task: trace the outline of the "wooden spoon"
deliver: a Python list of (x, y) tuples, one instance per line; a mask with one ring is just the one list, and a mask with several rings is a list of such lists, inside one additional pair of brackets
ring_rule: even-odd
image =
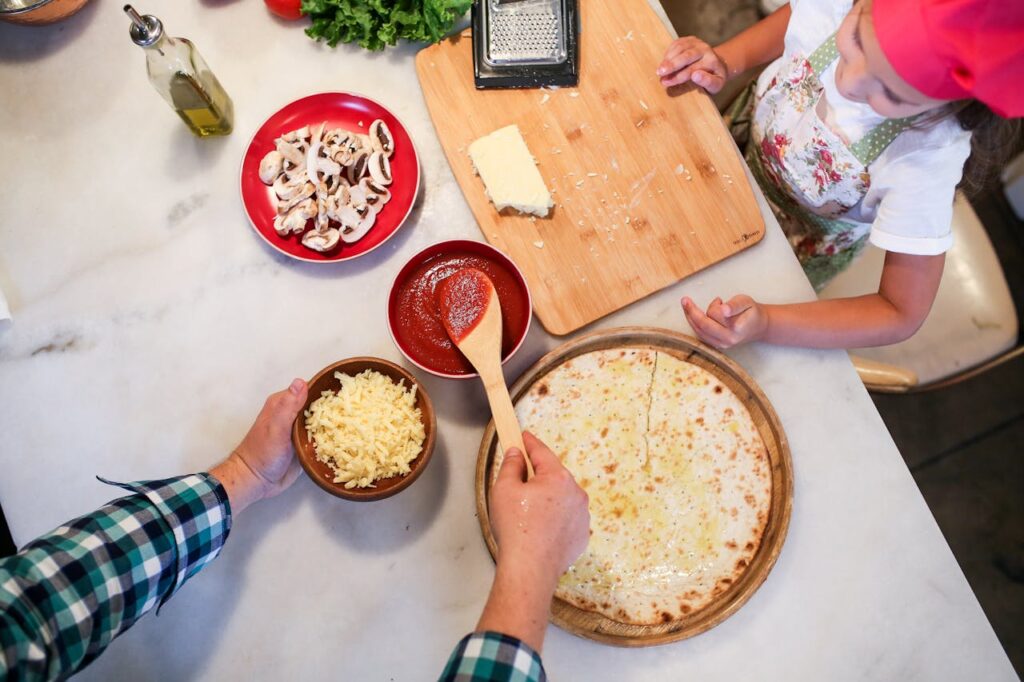
[(527, 469), (527, 481), (535, 475), (523, 441), (522, 434), (501, 368), (502, 319), (500, 303), (493, 283), (485, 273), (475, 268), (465, 268), (454, 273), (439, 283), (436, 294), (441, 314), (441, 320), (450, 338), (474, 367), (482, 380), (492, 413), (502, 452), (516, 446), (523, 454)]

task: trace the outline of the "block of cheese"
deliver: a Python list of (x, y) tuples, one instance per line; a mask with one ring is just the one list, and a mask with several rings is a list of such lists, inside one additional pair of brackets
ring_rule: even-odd
[(517, 126), (513, 124), (500, 129), (469, 144), (468, 152), (478, 174), (484, 183), (487, 194), (499, 212), (508, 207), (520, 212), (545, 217), (554, 203), (531, 154)]

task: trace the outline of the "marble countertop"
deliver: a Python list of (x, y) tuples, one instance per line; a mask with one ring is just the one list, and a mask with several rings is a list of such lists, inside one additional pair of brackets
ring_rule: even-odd
[[(93, 476), (125, 480), (162, 477), (208, 468), (237, 444), (267, 394), (346, 356), (371, 355), (402, 361), (385, 328), (385, 298), (392, 277), (411, 254), (443, 238), (482, 238), (444, 158), (415, 79), (412, 45), (379, 54), (313, 44), (298, 27), (271, 19), (260, 2), (206, 0), (139, 6), (160, 16), (170, 34), (192, 38), (235, 101), (235, 133), (224, 139), (197, 140), (147, 84), (143, 52), (130, 43), (120, 5), (94, 2), (66, 23), (36, 30), (0, 24), (0, 125), (4, 163), (0, 178), (0, 281), (15, 321), (0, 333), (0, 496), (19, 544), (118, 495)], [(792, 445), (796, 495), (788, 539), (773, 573), (745, 607), (714, 630), (685, 642), (635, 651), (608, 647), (550, 628), (543, 657), (551, 679), (634, 680), (691, 679), (1015, 679), (1013, 670), (846, 355), (754, 345), (729, 353), (757, 380), (775, 406)], [(410, 489), (386, 501), (361, 505), (329, 497), (304, 478), (285, 494), (239, 516), (222, 557), (188, 584), (156, 617), (146, 617), (82, 675), (82, 679), (323, 679), (422, 680), (437, 675), (456, 640), (474, 626), (494, 572), (474, 515), (473, 468), (487, 413), (480, 386), (418, 374), (437, 406), (440, 440), (431, 466)], [(253, 131), (278, 107), (306, 94), (336, 90), (361, 92), (387, 105), (402, 119), (419, 147), (425, 186), (422, 202), (405, 228), (383, 247), (353, 262), (321, 266), (288, 260), (269, 249), (249, 228), (238, 197), (238, 163)], [(654, 325), (689, 331), (676, 303), (683, 293), (704, 304), (715, 296), (750, 291), (769, 301), (807, 300), (813, 294), (762, 198), (769, 226), (763, 243), (591, 326)], [(534, 325), (523, 348), (505, 369), (512, 379), (560, 341)]]

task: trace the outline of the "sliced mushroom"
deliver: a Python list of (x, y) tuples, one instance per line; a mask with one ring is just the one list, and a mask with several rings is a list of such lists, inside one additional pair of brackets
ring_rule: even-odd
[(392, 181), (392, 177), (390, 163), (387, 156), (382, 152), (374, 152), (369, 158), (367, 163), (369, 175), (372, 177), (373, 181), (379, 185), (390, 185)]
[(262, 182), (267, 185), (273, 184), (278, 175), (281, 173), (284, 161), (284, 157), (277, 150), (272, 150), (266, 154), (260, 162), (259, 171), (259, 176)]
[(291, 178), (282, 174), (273, 184), (273, 189), (278, 198), (288, 202), (306, 190), (305, 184), (309, 184), (305, 174), (295, 176)]
[(372, 147), (377, 151), (381, 151), (390, 158), (394, 151), (394, 140), (389, 129), (384, 121), (380, 119), (376, 119), (371, 124), (369, 130), (369, 135)]
[(276, 151), (280, 153), (287, 161), (295, 166), (299, 166), (305, 164), (305, 154), (304, 149), (297, 144), (288, 142), (282, 139), (278, 139), (276, 146)]
[(305, 231), (308, 220), (314, 216), (316, 212), (316, 208), (313, 199), (306, 199), (295, 206), (285, 214), (278, 215), (274, 221), (274, 227), (279, 235), (284, 236), (293, 233), (299, 234)]
[(313, 196), (316, 187), (311, 183), (305, 182), (301, 187), (299, 192), (289, 199), (280, 201), (278, 205), (278, 213), (286, 213), (301, 202)]
[(333, 228), (329, 228), (321, 232), (315, 231), (311, 231), (305, 234), (301, 240), (302, 244), (310, 248), (319, 252), (325, 252), (331, 250), (338, 244), (340, 236), (339, 230)]
[(349, 166), (353, 160), (353, 154), (349, 149), (347, 145), (339, 145), (332, 148), (332, 152), (330, 156), (333, 160), (342, 166)]
[(291, 142), (304, 141), (310, 137), (310, 130), (308, 126), (303, 127), (284, 134), (281, 139), (287, 142)]
[(355, 153), (352, 163), (347, 168), (346, 176), (350, 183), (356, 185), (366, 173), (369, 156), (365, 150), (360, 150)]
[(363, 218), (353, 227), (345, 227), (341, 233), (341, 239), (346, 243), (352, 243), (357, 241), (363, 237), (371, 229), (375, 222), (376, 214), (372, 211), (368, 211), (367, 215)]
[(366, 203), (376, 210), (381, 210), (379, 209), (391, 199), (391, 193), (386, 186), (377, 184), (370, 178), (364, 178), (360, 183), (359, 187), (361, 188), (366, 198)]
[(363, 186), (363, 180), (357, 185), (350, 186), (349, 193), (350, 198), (348, 203), (352, 204), (354, 206), (361, 206), (367, 204), (367, 195), (364, 187)]

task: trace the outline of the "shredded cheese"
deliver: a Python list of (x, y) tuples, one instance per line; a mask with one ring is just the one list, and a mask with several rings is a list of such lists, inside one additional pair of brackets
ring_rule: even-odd
[(307, 435), (314, 444), (317, 459), (331, 467), (335, 474), (334, 482), (343, 483), (346, 489), (372, 487), (376, 480), (410, 473), (410, 463), (421, 453), (425, 435), (421, 412), (416, 406), (416, 387), (407, 387), (376, 371), (367, 370), (355, 376), (338, 372), (334, 374), (341, 384), (339, 391), (324, 391), (304, 413)]

